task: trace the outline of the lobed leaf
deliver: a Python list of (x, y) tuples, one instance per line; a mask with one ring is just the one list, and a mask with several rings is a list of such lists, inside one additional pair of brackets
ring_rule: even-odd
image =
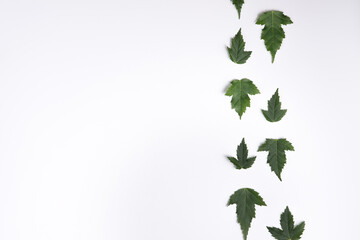
[(244, 0), (231, 0), (236, 9), (238, 13), (238, 17), (240, 20), (241, 10), (244, 3)]
[(241, 33), (241, 29), (239, 29), (238, 33), (231, 39), (231, 43), (230, 48), (228, 46), (227, 48), (230, 59), (235, 63), (240, 64), (244, 64), (248, 59), (251, 55), (252, 52), (250, 51), (244, 51), (245, 43), (243, 39), (243, 37)]
[(281, 215), (280, 220), (281, 229), (274, 227), (267, 227), (268, 231), (270, 232), (273, 237), (279, 240), (299, 240), (305, 228), (305, 222), (302, 222), (295, 226), (294, 225), (293, 215), (291, 213), (288, 207), (287, 207)]
[(248, 151), (247, 146), (245, 142), (244, 138), (243, 138), (240, 144), (237, 148), (237, 159), (233, 157), (227, 157), (229, 161), (233, 164), (236, 169), (245, 169), (250, 168), (253, 164), (256, 158), (257, 157), (252, 157), (248, 158)]
[(284, 166), (286, 162), (286, 156), (285, 151), (294, 151), (294, 148), (290, 142), (283, 138), (281, 139), (267, 139), (264, 143), (259, 146), (258, 151), (268, 151), (267, 162), (270, 166), (271, 167), (271, 171), (275, 172), (275, 173), (281, 182), (282, 181), (281, 177), (281, 173)]
[(243, 235), (243, 239), (246, 240), (248, 235), (248, 232), (251, 226), (252, 219), (255, 218), (256, 214), (255, 209), (255, 205), (266, 206), (266, 204), (263, 199), (259, 194), (259, 193), (252, 189), (248, 188), (244, 188), (238, 190), (231, 195), (227, 205), (237, 204), (236, 205), (237, 220), (240, 225)]
[(261, 39), (263, 39), (265, 43), (266, 48), (271, 54), (272, 58), (272, 62), (274, 62), (275, 56), (277, 51), (279, 50), (283, 40), (285, 37), (285, 33), (281, 25), (293, 24), (292, 20), (287, 16), (282, 13), (284, 12), (278, 11), (273, 10), (271, 11), (267, 11), (260, 14), (256, 22), (256, 24), (265, 26), (262, 30)]
[(231, 103), (232, 109), (236, 109), (234, 110), (239, 114), (240, 120), (247, 107), (250, 107), (250, 99), (249, 95), (253, 95), (258, 94), (260, 93), (256, 86), (255, 86), (251, 80), (244, 78), (244, 79), (231, 81), (230, 85), (226, 91), (225, 95), (228, 96), (232, 96)]
[(268, 102), (268, 110), (262, 110), (262, 112), (266, 120), (270, 122), (276, 122), (281, 120), (285, 115), (287, 111), (288, 110), (285, 110), (281, 109), (281, 105), (280, 98), (278, 92), (278, 88), (271, 98)]

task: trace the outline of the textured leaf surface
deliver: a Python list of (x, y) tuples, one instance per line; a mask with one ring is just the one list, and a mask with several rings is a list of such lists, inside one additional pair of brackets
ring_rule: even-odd
[(238, 14), (238, 17), (240, 20), (241, 10), (244, 3), (244, 0), (231, 0), (237, 10)]
[(285, 150), (294, 151), (294, 148), (290, 142), (283, 138), (281, 139), (266, 139), (266, 140), (263, 144), (259, 146), (258, 151), (268, 151), (267, 162), (270, 165), (272, 172), (273, 170), (280, 180), (281, 182), (281, 173), (284, 166), (286, 162), (286, 157)]
[(239, 29), (238, 33), (231, 39), (231, 43), (230, 48), (228, 46), (227, 48), (229, 55), (230, 59), (235, 63), (240, 64), (244, 64), (250, 56), (252, 52), (250, 51), (244, 51), (245, 45), (245, 41), (244, 43), (243, 37), (241, 33), (241, 29)]
[(228, 202), (228, 206), (234, 204), (236, 204), (237, 221), (240, 224), (243, 235), (243, 239), (246, 240), (247, 238), (248, 232), (251, 225), (252, 219), (255, 218), (255, 205), (264, 206), (266, 206), (266, 204), (262, 198), (259, 194), (259, 193), (252, 189), (248, 188), (244, 188), (238, 190), (231, 195), (229, 200)]
[(227, 96), (232, 96), (231, 103), (232, 108), (237, 112), (240, 118), (240, 120), (247, 107), (250, 107), (250, 99), (249, 95), (253, 95), (258, 94), (260, 93), (258, 89), (253, 83), (251, 80), (244, 78), (245, 79), (237, 80), (237, 79), (232, 81), (225, 94)]
[(292, 24), (293, 23), (291, 19), (280, 11), (276, 11), (272, 10), (273, 11), (267, 11), (262, 13), (258, 18), (256, 24), (265, 26), (262, 30), (261, 39), (263, 39), (265, 43), (266, 48), (271, 54), (272, 58), (272, 62), (274, 62), (275, 56), (277, 51), (279, 50), (283, 40), (285, 37), (285, 33), (282, 27), (282, 25)]
[(288, 110), (283, 110), (281, 109), (281, 105), (280, 98), (278, 92), (278, 88), (276, 91), (268, 102), (268, 110), (262, 110), (262, 112), (267, 121), (271, 122), (275, 122), (279, 121), (283, 118), (287, 111)]
[(290, 211), (288, 207), (286, 207), (285, 211), (281, 214), (280, 221), (281, 229), (273, 227), (267, 227), (267, 228), (273, 237), (279, 240), (298, 240), (300, 239), (305, 227), (305, 223), (304, 221), (300, 223), (294, 227), (294, 223), (293, 216)]
[(237, 159), (233, 157), (227, 157), (229, 161), (233, 163), (234, 167), (237, 169), (245, 169), (250, 168), (253, 164), (256, 158), (257, 157), (252, 157), (248, 158), (248, 151), (247, 146), (245, 142), (244, 138), (243, 138), (240, 144), (237, 148)]

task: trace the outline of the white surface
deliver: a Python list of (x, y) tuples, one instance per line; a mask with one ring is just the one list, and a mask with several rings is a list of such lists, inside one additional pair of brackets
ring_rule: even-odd
[[(360, 2), (356, 0), (335, 0), (301, 1), (276, 0), (245, 1), (240, 22), (230, 1), (185, 0), (181, 1), (155, 0), (151, 1), (79, 0), (34, 1), (0, 0), (0, 239), (9, 240), (116, 240), (197, 240), (242, 239), (240, 228), (236, 222), (235, 206), (225, 207), (228, 198), (237, 188), (248, 187), (257, 189), (269, 207), (258, 207), (248, 239), (272, 239), (264, 226), (279, 226), (279, 215), (288, 204), (297, 221), (307, 220), (303, 239), (355, 239), (358, 234), (360, 206), (359, 175), (359, 106)], [(284, 28), (287, 35), (273, 65), (260, 37), (262, 27), (254, 24), (257, 14), (268, 9), (283, 10), (295, 23)], [(252, 97), (252, 104), (241, 121), (230, 107), (230, 99), (222, 93), (231, 79), (244, 77), (252, 79), (263, 94)], [(283, 183), (279, 182), (266, 163), (266, 153), (256, 153), (257, 146), (266, 138), (285, 137), (294, 144), (296, 151), (287, 153), (288, 162), (283, 171)], [(248, 50), (254, 53), (245, 65), (235, 65), (228, 59), (225, 47), (241, 25)], [(249, 171), (237, 171), (225, 160), (224, 155), (233, 155), (242, 137), (246, 138), (250, 154), (259, 156)], [(280, 91), (281, 100), (288, 113), (281, 122), (274, 124), (267, 123), (260, 112), (277, 87)]]

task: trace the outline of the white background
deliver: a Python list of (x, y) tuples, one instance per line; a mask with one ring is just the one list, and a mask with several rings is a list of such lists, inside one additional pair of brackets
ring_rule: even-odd
[[(272, 239), (265, 226), (279, 226), (280, 214), (288, 204), (297, 222), (305, 219), (306, 229), (302, 239), (357, 239), (360, 222), (359, 158), (360, 48), (360, 1), (308, 0), (304, 1), (274, 0), (245, 1), (240, 21), (230, 0), (135, 1), (113, 0), (62, 0), (50, 1), (0, 0), (0, 240), (155, 240), (242, 239), (240, 228), (236, 221), (235, 206), (226, 207), (228, 197), (238, 188), (251, 187), (260, 193), (269, 207), (257, 207), (257, 217), (253, 220), (248, 239)], [(262, 27), (254, 24), (259, 12), (273, 9), (281, 10), (295, 22), (285, 27), (286, 37), (273, 65), (260, 36)], [(279, 181), (266, 163), (266, 153), (256, 153), (257, 148), (265, 139), (284, 137), (293, 143), (296, 151), (287, 153), (288, 161), (283, 171), (283, 182)], [(261, 91), (260, 95), (253, 96), (251, 106), (240, 121), (235, 111), (230, 108), (230, 98), (224, 95), (224, 89), (232, 79), (250, 78)], [(247, 50), (253, 50), (252, 56), (245, 65), (236, 65), (229, 60), (225, 48), (241, 26)], [(260, 111), (278, 87), (284, 108), (288, 109), (287, 115), (279, 123), (267, 123)], [(235, 170), (226, 159), (225, 155), (235, 155), (236, 147), (245, 136), (250, 156), (258, 155), (254, 166), (246, 171)]]

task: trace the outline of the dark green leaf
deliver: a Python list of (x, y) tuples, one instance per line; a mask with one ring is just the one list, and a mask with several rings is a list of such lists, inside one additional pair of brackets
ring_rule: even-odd
[(250, 51), (244, 51), (245, 43), (243, 39), (243, 37), (241, 33), (241, 29), (239, 29), (238, 33), (231, 39), (231, 43), (230, 48), (228, 46), (227, 48), (230, 59), (235, 63), (240, 64), (244, 64), (250, 56), (252, 52)]
[(244, 240), (248, 239), (247, 238), (248, 233), (249, 229), (251, 226), (252, 219), (255, 218), (255, 205), (264, 206), (266, 206), (266, 204), (260, 195), (255, 190), (248, 188), (244, 188), (238, 190), (231, 195), (229, 200), (228, 202), (228, 206), (232, 204), (236, 204), (236, 206), (237, 220), (241, 227), (243, 235)]
[(247, 107), (250, 107), (250, 100), (249, 95), (253, 95), (258, 94), (260, 93), (256, 86), (255, 86), (251, 80), (244, 78), (244, 79), (231, 81), (231, 84), (226, 91), (225, 95), (228, 96), (232, 96), (231, 103), (232, 108), (237, 112), (241, 120), (241, 117), (245, 111)]
[(290, 142), (283, 138), (281, 139), (266, 139), (266, 140), (263, 144), (259, 146), (258, 151), (268, 151), (267, 162), (270, 165), (272, 172), (273, 170), (280, 180), (281, 182), (281, 173), (284, 166), (286, 162), (286, 157), (285, 150), (294, 151), (294, 148)]
[(244, 0), (231, 0), (235, 7), (236, 7), (238, 13), (238, 17), (240, 20), (241, 11), (243, 3), (244, 5)]
[(278, 92), (278, 88), (271, 98), (268, 102), (268, 110), (262, 110), (262, 112), (267, 121), (272, 122), (276, 122), (281, 120), (285, 114), (286, 114), (287, 110), (283, 110), (281, 109), (281, 105), (280, 98)]
[(281, 11), (277, 11), (271, 10), (273, 11), (267, 11), (262, 13), (258, 18), (256, 24), (261, 25), (265, 25), (262, 30), (261, 39), (263, 39), (265, 43), (266, 48), (271, 54), (272, 58), (272, 62), (274, 62), (275, 56), (277, 51), (279, 50), (283, 40), (285, 37), (285, 33), (281, 25), (285, 25), (293, 23), (289, 17), (285, 15)]
[(252, 157), (248, 158), (248, 151), (247, 146), (245, 142), (244, 138), (243, 138), (240, 144), (237, 148), (237, 159), (233, 157), (227, 157), (233, 164), (236, 169), (245, 169), (250, 168), (253, 164), (256, 158), (257, 157)]
[(279, 240), (298, 240), (300, 239), (305, 227), (305, 222), (301, 222), (301, 223), (294, 227), (294, 223), (293, 216), (290, 211), (288, 207), (286, 207), (285, 211), (281, 214), (280, 223), (282, 229), (277, 228), (273, 227), (267, 227), (269, 231), (273, 237)]

